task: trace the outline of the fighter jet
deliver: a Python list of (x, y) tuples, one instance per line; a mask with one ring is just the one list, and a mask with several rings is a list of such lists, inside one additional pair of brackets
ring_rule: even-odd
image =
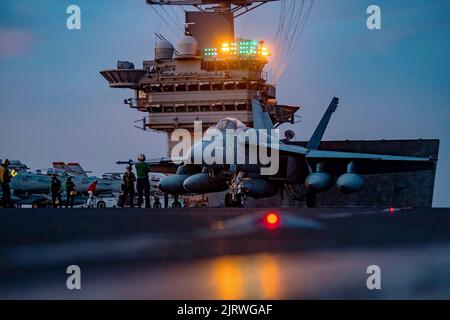
[[(298, 191), (302, 185), (306, 191), (304, 195), (308, 207), (316, 207), (316, 194), (330, 190), (334, 185), (344, 194), (352, 194), (360, 191), (364, 185), (363, 175), (380, 173), (399, 172), (432, 169), (436, 164), (436, 159), (374, 154), (319, 150), (320, 144), (330, 120), (339, 103), (339, 99), (334, 97), (306, 147), (286, 143), (282, 141), (275, 141), (276, 137), (272, 134), (275, 130), (270, 117), (263, 104), (256, 98), (252, 100), (254, 128), (260, 132), (266, 130), (266, 135), (259, 133), (256, 142), (244, 135), (245, 139), (239, 139), (239, 132), (247, 133), (250, 129), (237, 119), (227, 118), (220, 121), (215, 128), (225, 137), (222, 145), (207, 135), (201, 140), (195, 143), (183, 157), (156, 159), (148, 162), (157, 170), (161, 168), (167, 169), (179, 163), (176, 174), (162, 179), (159, 184), (160, 190), (170, 195), (202, 194), (229, 191), (225, 197), (225, 205), (231, 207), (242, 207), (246, 198), (251, 197), (256, 199), (273, 197), (286, 187), (297, 187)], [(261, 170), (268, 164), (249, 162), (248, 160), (244, 163), (237, 161), (238, 146), (245, 149), (245, 159), (250, 159), (257, 150), (265, 149), (270, 154), (279, 153), (279, 170), (274, 174), (264, 175)], [(208, 149), (223, 155), (224, 161), (216, 162), (206, 161), (201, 157), (199, 162), (195, 152), (199, 150), (203, 151)], [(234, 157), (228, 157), (227, 141), (230, 130), (236, 132), (235, 142)], [(128, 164), (131, 162), (118, 162), (118, 164)]]
[(65, 164), (64, 162), (53, 162), (53, 168), (47, 169), (47, 175), (51, 176), (53, 174), (59, 175), (64, 183), (67, 177), (71, 176), (72, 180), (75, 184), (75, 190), (80, 193), (86, 193), (89, 186), (93, 181), (97, 180), (97, 193), (105, 195), (119, 193), (121, 190), (122, 180), (119, 174), (115, 173), (105, 173), (102, 177), (88, 176), (89, 171), (84, 170), (79, 163), (69, 163)]

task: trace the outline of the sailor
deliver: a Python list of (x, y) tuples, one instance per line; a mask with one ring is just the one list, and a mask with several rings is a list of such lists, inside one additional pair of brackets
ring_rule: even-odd
[(88, 192), (88, 197), (89, 195), (87, 202), (87, 206), (88, 208), (92, 207), (93, 201), (96, 194), (97, 186), (97, 180), (94, 180), (89, 186), (87, 190)]
[(141, 208), (143, 201), (143, 195), (145, 198), (145, 208), (150, 208), (150, 187), (149, 176), (150, 168), (149, 164), (145, 162), (146, 158), (144, 154), (138, 155), (138, 161), (135, 165), (137, 176), (137, 180), (138, 202), (138, 207)]
[(67, 196), (66, 204), (66, 208), (70, 207), (73, 208), (74, 200), (76, 194), (75, 189), (75, 185), (73, 181), (72, 182), (72, 177), (69, 176), (67, 179), (65, 184)]
[(131, 209), (133, 207), (134, 189), (134, 184), (136, 180), (136, 177), (132, 171), (132, 167), (128, 166), (125, 173), (123, 177), (123, 202), (122, 207), (124, 207), (126, 202), (127, 197), (129, 196), (130, 200), (129, 201), (129, 205)]
[(52, 177), (50, 188), (51, 193), (52, 197), (52, 204), (53, 208), (62, 207), (61, 194), (61, 181), (56, 177), (58, 176), (54, 175)]
[(12, 175), (8, 167), (9, 167), (10, 163), (8, 159), (6, 159), (2, 162), (1, 166), (0, 177), (0, 182), (2, 189), (2, 198), (1, 200), (3, 208), (6, 208), (11, 206), (12, 205), (11, 198), (10, 187), (9, 185), (11, 181)]

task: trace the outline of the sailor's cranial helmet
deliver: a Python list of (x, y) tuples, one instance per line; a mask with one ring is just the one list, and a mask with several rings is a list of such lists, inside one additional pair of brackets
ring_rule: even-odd
[(291, 140), (294, 139), (295, 135), (295, 132), (291, 130), (287, 130), (285, 133), (285, 137), (287, 140)]

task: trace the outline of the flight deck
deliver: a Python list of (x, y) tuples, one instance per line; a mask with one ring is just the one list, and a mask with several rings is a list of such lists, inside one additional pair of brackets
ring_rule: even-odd
[[(274, 299), (346, 298), (383, 299), (450, 298), (450, 209), (374, 208), (311, 209), (295, 208), (257, 209), (184, 209), (58, 209), (2, 210), (0, 217), (0, 296), (4, 298), (69, 299), (73, 298), (90, 299)], [(66, 268), (70, 265), (80, 266), (82, 276), (82, 289), (71, 291), (66, 288)], [(375, 265), (381, 269), (382, 290), (369, 290), (366, 285), (368, 268)]]

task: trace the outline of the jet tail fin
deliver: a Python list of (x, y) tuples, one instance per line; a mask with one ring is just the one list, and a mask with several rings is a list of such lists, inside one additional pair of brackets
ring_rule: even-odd
[(53, 168), (63, 170), (64, 172), (73, 174), (86, 177), (88, 172), (83, 169), (79, 163), (69, 163), (65, 164), (64, 162), (53, 162)]
[(319, 148), (321, 142), (328, 125), (332, 115), (336, 110), (339, 103), (339, 98), (335, 97), (334, 97), (331, 102), (328, 108), (322, 118), (314, 133), (311, 138), (307, 145), (307, 149), (316, 150)]
[(253, 99), (252, 101), (253, 121), (253, 127), (255, 130), (262, 129), (273, 130), (274, 128), (272, 121), (268, 112), (264, 110), (264, 108), (261, 104), (257, 99)]
[(67, 166), (68, 167), (70, 172), (78, 175), (87, 177), (87, 173), (89, 173), (83, 169), (79, 163), (68, 163)]
[(66, 162), (53, 162), (52, 164), (54, 169), (59, 169), (65, 171), (69, 170), (68, 169), (65, 163)]

